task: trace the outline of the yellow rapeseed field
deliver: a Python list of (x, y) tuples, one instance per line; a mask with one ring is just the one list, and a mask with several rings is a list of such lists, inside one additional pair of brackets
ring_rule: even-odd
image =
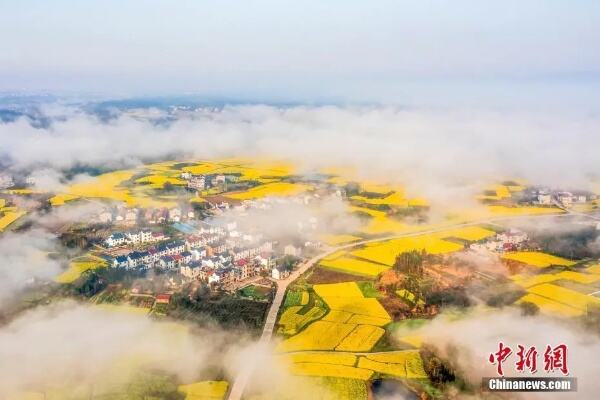
[(575, 317), (583, 315), (584, 311), (552, 300), (548, 298), (544, 297), (531, 293), (525, 295), (516, 302), (518, 303), (529, 302), (537, 305), (542, 313), (552, 316), (569, 317)]
[(349, 312), (365, 316), (383, 319), (391, 320), (387, 312), (375, 298), (359, 298), (337, 297), (328, 297), (324, 299), (330, 309)]
[(286, 309), (282, 314), (278, 323), (283, 326), (284, 333), (288, 335), (293, 335), (309, 323), (320, 318), (325, 314), (325, 310), (319, 307), (313, 307), (304, 314), (297, 313), (304, 307), (301, 305), (299, 306), (293, 306)]
[(385, 184), (377, 182), (372, 182), (364, 181), (360, 183), (360, 187), (362, 192), (374, 193), (382, 195), (387, 194), (396, 190), (399, 188)]
[(499, 198), (507, 198), (511, 197), (511, 193), (508, 187), (506, 186), (501, 185), (497, 185), (495, 188), (496, 194)]
[(492, 206), (487, 206), (490, 213), (497, 216), (511, 216), (528, 215), (551, 214), (560, 214), (565, 212), (557, 207), (542, 207), (528, 206), (510, 207), (494, 205)]
[(180, 385), (177, 390), (185, 395), (185, 400), (223, 400), (226, 394), (229, 386), (228, 381), (203, 381), (185, 385)]
[(186, 181), (175, 177), (171, 177), (164, 175), (157, 174), (155, 175), (151, 175), (145, 176), (141, 178), (138, 178), (135, 182), (139, 184), (147, 184), (148, 187), (153, 188), (162, 188), (166, 182), (170, 183), (174, 185), (185, 185)]
[(217, 169), (221, 167), (220, 166), (216, 164), (210, 163), (201, 163), (191, 166), (187, 166), (182, 168), (182, 171), (187, 172), (189, 172), (196, 175), (208, 174)]
[[(352, 323), (372, 324), (381, 326), (391, 322), (390, 316), (376, 298), (365, 298), (355, 282), (343, 282), (345, 283), (313, 285), (313, 289), (326, 302), (330, 310), (352, 314), (357, 314), (350, 317), (350, 321), (356, 321)], [(336, 318), (347, 314), (335, 314), (332, 318)]]
[(423, 341), (423, 337), (419, 335), (406, 335), (408, 336), (403, 336), (398, 339), (401, 342), (407, 344), (416, 348), (418, 348), (422, 347)]
[(93, 256), (86, 256), (78, 258), (72, 260), (69, 265), (69, 269), (68, 269), (56, 277), (55, 280), (60, 283), (70, 283), (74, 281), (79, 278), (82, 273), (88, 270), (103, 267), (107, 265), (107, 262), (101, 258)]
[(330, 234), (326, 235), (320, 236), (320, 240), (324, 242), (330, 246), (336, 246), (342, 244), (350, 243), (358, 241), (363, 239), (357, 236), (346, 234)]
[(4, 231), (8, 226), (26, 214), (26, 211), (18, 210), (16, 211), (1, 211), (0, 214), (1, 215), (0, 220), (0, 232)]
[(424, 235), (422, 236), (410, 237), (392, 240), (368, 245), (361, 249), (356, 250), (350, 253), (351, 255), (373, 261), (390, 266), (394, 264), (397, 255), (405, 251), (418, 250), (424, 250), (432, 254), (442, 254), (462, 250), (463, 246), (459, 244), (439, 239), (437, 235)]
[(586, 272), (593, 274), (600, 274), (600, 264), (596, 264), (596, 265), (591, 266), (587, 268), (586, 267)]
[(320, 262), (320, 265), (327, 268), (339, 271), (357, 275), (372, 276), (370, 277), (376, 276), (390, 268), (387, 266), (353, 258), (347, 257), (341, 257), (334, 260), (324, 260)]
[(359, 358), (358, 367), (371, 370), (385, 374), (403, 378), (418, 379), (427, 378), (427, 374), (424, 370), (422, 360), (417, 350), (407, 350), (405, 351), (393, 352), (381, 354), (375, 354)]
[(401, 233), (406, 231), (409, 229), (409, 225), (403, 222), (388, 217), (384, 215), (385, 216), (372, 218), (365, 226), (360, 229), (360, 231), (366, 234), (373, 235), (377, 235), (387, 233)]
[(286, 360), (296, 363), (318, 363), (342, 365), (353, 366), (355, 365), (357, 357), (353, 354), (349, 353), (335, 352), (324, 352), (320, 351), (318, 352), (304, 352), (290, 353), (282, 356)]
[(379, 326), (384, 326), (390, 322), (390, 317), (381, 318), (383, 317), (365, 316), (367, 315), (354, 314), (346, 321), (347, 323), (358, 324), (363, 324)]
[(309, 300), (309, 293), (305, 291), (303, 291), (301, 297), (300, 305), (304, 305), (308, 304)]
[(254, 187), (246, 191), (237, 193), (227, 194), (227, 197), (240, 200), (248, 200), (261, 198), (271, 196), (295, 196), (310, 189), (310, 186), (302, 184), (283, 182), (277, 182), (273, 183), (270, 183)]
[(572, 271), (563, 271), (555, 274), (541, 274), (530, 276), (513, 275), (511, 278), (514, 282), (519, 285), (526, 288), (543, 283), (548, 283), (560, 280), (565, 280), (585, 284), (590, 284), (600, 280), (600, 276), (592, 274), (588, 274)]
[(337, 251), (332, 253), (322, 258), (322, 260), (332, 260), (340, 257), (346, 254), (346, 251), (344, 250), (339, 250)]
[(358, 202), (375, 205), (386, 205), (400, 207), (406, 207), (409, 205), (409, 201), (403, 195), (403, 194), (397, 191), (394, 192), (383, 198), (369, 198), (362, 196), (352, 196), (351, 199)]
[(366, 369), (342, 365), (336, 365), (321, 363), (297, 363), (292, 365), (291, 372), (296, 375), (315, 376), (338, 377), (367, 380), (371, 378), (373, 374), (373, 371)]
[(580, 310), (586, 312), (589, 305), (600, 305), (600, 298), (582, 294), (578, 292), (549, 283), (544, 283), (529, 288), (528, 293), (535, 294), (563, 304)]
[(528, 265), (537, 267), (542, 268), (548, 267), (552, 265), (567, 266), (571, 266), (575, 264), (575, 262), (559, 257), (544, 253), (531, 251), (518, 251), (514, 252), (509, 252), (505, 253), (502, 257), (504, 259), (517, 261)]
[(313, 288), (317, 295), (323, 298), (330, 297), (351, 297), (360, 298), (364, 297), (361, 291), (358, 286), (355, 282), (343, 282), (345, 283), (327, 284), (317, 284), (313, 286)]
[[(334, 310), (330, 310), (329, 313), (322, 318), (323, 321), (337, 322), (342, 323), (348, 322), (348, 321), (353, 315), (352, 313), (344, 311)], [(352, 322), (355, 323), (363, 323), (361, 322)]]
[(476, 226), (470, 226), (445, 232), (443, 233), (444, 237), (454, 237), (469, 241), (478, 241), (495, 235), (496, 233), (494, 231), (486, 229)]
[(305, 329), (296, 335), (278, 344), (277, 351), (282, 352), (287, 352), (311, 350), (333, 350), (341, 341), (345, 337), (354, 329), (356, 325), (323, 321), (316, 321), (310, 325)]
[(382, 211), (374, 210), (369, 208), (363, 207), (354, 206), (350, 206), (348, 209), (349, 212), (355, 212), (367, 214), (372, 217), (375, 218), (379, 218), (386, 219), (387, 217), (386, 213)]
[(388, 363), (401, 363), (403, 364), (412, 359), (419, 359), (420, 357), (419, 351), (415, 350), (403, 350), (401, 351), (396, 351), (381, 353), (371, 354), (366, 356), (368, 359), (379, 362)]
[(370, 351), (383, 335), (386, 331), (383, 329), (375, 326), (367, 325), (359, 325), (347, 336), (346, 336), (336, 348), (337, 351), (348, 351), (365, 352)]

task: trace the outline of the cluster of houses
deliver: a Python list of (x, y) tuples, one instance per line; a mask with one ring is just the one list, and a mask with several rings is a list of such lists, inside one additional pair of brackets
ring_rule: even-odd
[(152, 225), (170, 222), (177, 222), (191, 220), (195, 219), (195, 213), (191, 207), (154, 208), (142, 209), (120, 206), (114, 209), (105, 209), (96, 215), (95, 222), (104, 223), (113, 223), (128, 226), (134, 226), (142, 222), (144, 222)]
[(178, 271), (183, 276), (190, 279), (197, 279), (212, 283), (223, 285), (246, 279), (263, 271), (270, 272), (275, 265), (273, 254), (273, 242), (263, 240), (261, 235), (241, 234), (236, 230), (236, 226), (234, 222), (224, 228), (204, 225), (193, 234), (188, 236), (183, 240), (164, 241), (165, 237), (157, 240), (156, 232), (144, 230), (138, 232), (120, 233), (113, 233), (105, 242), (138, 244), (151, 243), (158, 240), (162, 241), (143, 250), (135, 250), (114, 257), (113, 264), (114, 268), (135, 269), (143, 269), (158, 268), (164, 270)]
[(237, 182), (239, 178), (238, 175), (232, 174), (204, 174), (196, 175), (185, 171), (181, 173), (181, 178), (187, 181), (187, 185), (188, 189), (200, 191), (228, 183), (232, 183)]
[(504, 232), (499, 233), (493, 238), (480, 242), (471, 244), (470, 249), (477, 251), (484, 251), (501, 252), (518, 250), (528, 239), (528, 235), (524, 232), (514, 228), (512, 228)]
[(571, 191), (553, 190), (543, 187), (541, 188), (533, 188), (531, 192), (533, 203), (541, 205), (551, 205), (558, 203), (565, 207), (569, 207), (575, 204), (580, 204), (597, 199), (597, 196), (591, 192), (583, 191)]
[(110, 235), (105, 241), (106, 247), (115, 247), (124, 245), (129, 244), (133, 245), (140, 244), (156, 242), (160, 241), (165, 240), (165, 235), (161, 232), (154, 232), (150, 230), (142, 230), (138, 231), (132, 231), (124, 233), (119, 232), (115, 232)]

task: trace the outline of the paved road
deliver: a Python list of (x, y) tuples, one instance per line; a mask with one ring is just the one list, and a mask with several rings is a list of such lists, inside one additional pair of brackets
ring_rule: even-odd
[[(266, 347), (267, 343), (271, 340), (279, 311), (285, 296), (288, 285), (294, 281), (323, 258), (335, 252), (371, 243), (409, 237), (431, 234), (453, 229), (486, 224), (491, 224), (495, 225), (499, 222), (534, 218), (538, 219), (562, 217), (572, 214), (581, 215), (595, 219), (595, 217), (585, 214), (572, 212), (565, 208), (566, 213), (560, 214), (553, 214), (531, 215), (500, 217), (481, 221), (455, 224), (432, 229), (386, 236), (361, 241), (334, 247), (328, 247), (325, 251), (303, 263), (285, 279), (277, 281), (277, 290), (275, 296), (268, 312), (262, 334), (258, 345)], [(241, 400), (243, 392), (255, 366), (248, 364), (239, 374), (234, 381), (229, 395), (228, 400)]]

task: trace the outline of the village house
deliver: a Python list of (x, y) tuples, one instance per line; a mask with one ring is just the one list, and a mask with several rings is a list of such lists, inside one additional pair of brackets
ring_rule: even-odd
[(160, 294), (156, 296), (155, 302), (158, 304), (169, 304), (171, 299), (171, 295), (169, 294)]
[(153, 237), (152, 236), (152, 232), (148, 230), (141, 230), (139, 234), (141, 243), (144, 243), (151, 242)]
[(105, 244), (109, 247), (113, 247), (121, 245), (125, 243), (126, 239), (125, 235), (124, 234), (119, 232), (115, 232), (105, 240)]
[(192, 173), (188, 171), (183, 171), (180, 175), (181, 179), (188, 180), (192, 178)]
[(169, 209), (168, 216), (170, 222), (180, 222), (182, 213), (180, 208), (174, 207), (176, 208), (173, 208)]
[(197, 261), (205, 257), (206, 257), (207, 253), (205, 248), (196, 248), (191, 250), (190, 249), (190, 253), (193, 261)]
[(545, 194), (539, 194), (537, 197), (538, 203), (542, 205), (551, 205), (552, 203), (552, 198), (551, 194), (547, 193)]
[(213, 268), (217, 267), (217, 261), (211, 258), (206, 258), (201, 260), (202, 267)]
[(192, 261), (192, 256), (191, 252), (187, 251), (185, 251), (180, 254), (180, 257), (181, 255), (183, 261), (182, 262), (186, 264)]
[(153, 242), (160, 241), (165, 239), (165, 235), (161, 232), (152, 232), (151, 237), (151, 241)]
[(200, 267), (196, 265), (192, 266), (193, 265), (183, 265), (185, 266), (181, 266), (179, 271), (181, 275), (182, 275), (187, 278), (191, 279), (195, 279), (199, 276), (200, 268)]
[(128, 232), (124, 235), (126, 235), (127, 239), (128, 242), (135, 245), (141, 243), (141, 236), (140, 232)]
[(524, 242), (528, 239), (528, 235), (522, 231), (517, 229), (511, 228), (505, 232), (501, 233), (496, 236), (496, 239), (504, 244), (507, 243), (513, 245), (517, 245)]
[(190, 264), (181, 266), (180, 269), (180, 274), (188, 278), (193, 279), (202, 279), (201, 274), (202, 276), (202, 267), (200, 263), (198, 262), (191, 262)]
[(287, 278), (290, 274), (290, 272), (280, 266), (277, 266), (273, 267), (271, 275), (273, 279), (275, 279), (279, 280)]
[(185, 242), (186, 246), (187, 249), (190, 250), (194, 248), (200, 247), (206, 244), (206, 239), (200, 236), (192, 235), (187, 237)]
[(265, 253), (261, 253), (254, 258), (256, 264), (257, 264), (262, 268), (269, 269), (273, 266), (275, 262), (273, 258), (269, 257), (269, 255)]
[(570, 207), (572, 205), (573, 201), (573, 197), (572, 193), (568, 192), (558, 192), (556, 196), (557, 200), (564, 206), (566, 207)]
[(129, 268), (129, 261), (127, 257), (122, 255), (114, 258), (113, 263), (113, 267), (128, 268)]
[(226, 183), (226, 179), (225, 175), (221, 174), (219, 174), (214, 176), (213, 175), (211, 182), (212, 186), (216, 186), (220, 184), (224, 184)]
[(517, 250), (520, 245), (528, 240), (528, 236), (524, 231), (512, 228), (504, 232), (497, 234), (495, 238), (490, 240), (486, 240), (478, 243), (472, 243), (469, 248), (476, 251), (486, 251), (499, 252)]
[(201, 191), (205, 189), (206, 189), (206, 180), (204, 176), (205, 175), (193, 175), (188, 177), (187, 180), (187, 187), (194, 190)]
[(125, 213), (124, 223), (127, 225), (134, 225), (137, 223), (138, 215), (138, 210), (136, 209), (128, 209)]
[(236, 271), (231, 267), (224, 267), (222, 268), (217, 270), (216, 273), (219, 278), (219, 283), (222, 285), (228, 285), (236, 281)]
[(167, 252), (167, 254), (171, 255), (175, 254), (179, 254), (185, 251), (185, 242), (180, 240), (178, 240), (166, 244)]
[(254, 275), (254, 267), (245, 259), (241, 259), (243, 260), (238, 260), (236, 263), (236, 268), (238, 272), (238, 278), (239, 280), (243, 280), (248, 278)]
[(172, 255), (171, 257), (175, 263), (175, 267), (178, 267), (184, 264), (184, 260), (182, 256), (179, 254), (174, 254), (176, 255)]
[(147, 250), (150, 255), (152, 264), (153, 263), (155, 263), (159, 261), (160, 257), (158, 250), (154, 247), (152, 247)]
[(210, 256), (221, 253), (225, 251), (227, 247), (225, 242), (224, 241), (220, 241), (215, 243), (211, 243), (206, 245), (207, 253)]
[(172, 256), (162, 256), (160, 259), (159, 264), (161, 268), (166, 269), (174, 269), (175, 267), (175, 261)]
[(113, 218), (113, 217), (112, 213), (106, 210), (105, 210), (101, 212), (100, 212), (97, 217), (97, 221), (100, 223), (108, 223), (112, 222)]

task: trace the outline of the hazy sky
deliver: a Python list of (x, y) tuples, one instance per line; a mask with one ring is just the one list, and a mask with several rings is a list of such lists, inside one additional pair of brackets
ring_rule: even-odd
[(278, 0), (218, 1), (187, 0), (91, 1), (0, 0), (0, 90), (35, 90), (96, 91), (112, 94), (169, 94), (190, 92), (250, 98), (398, 102), (449, 96), (458, 99), (479, 96), (498, 99), (518, 97), (527, 101), (551, 101), (553, 97), (566, 97), (585, 104), (598, 91), (600, 72), (600, 1), (514, 0), (490, 1), (473, 0), (429, 1)]

